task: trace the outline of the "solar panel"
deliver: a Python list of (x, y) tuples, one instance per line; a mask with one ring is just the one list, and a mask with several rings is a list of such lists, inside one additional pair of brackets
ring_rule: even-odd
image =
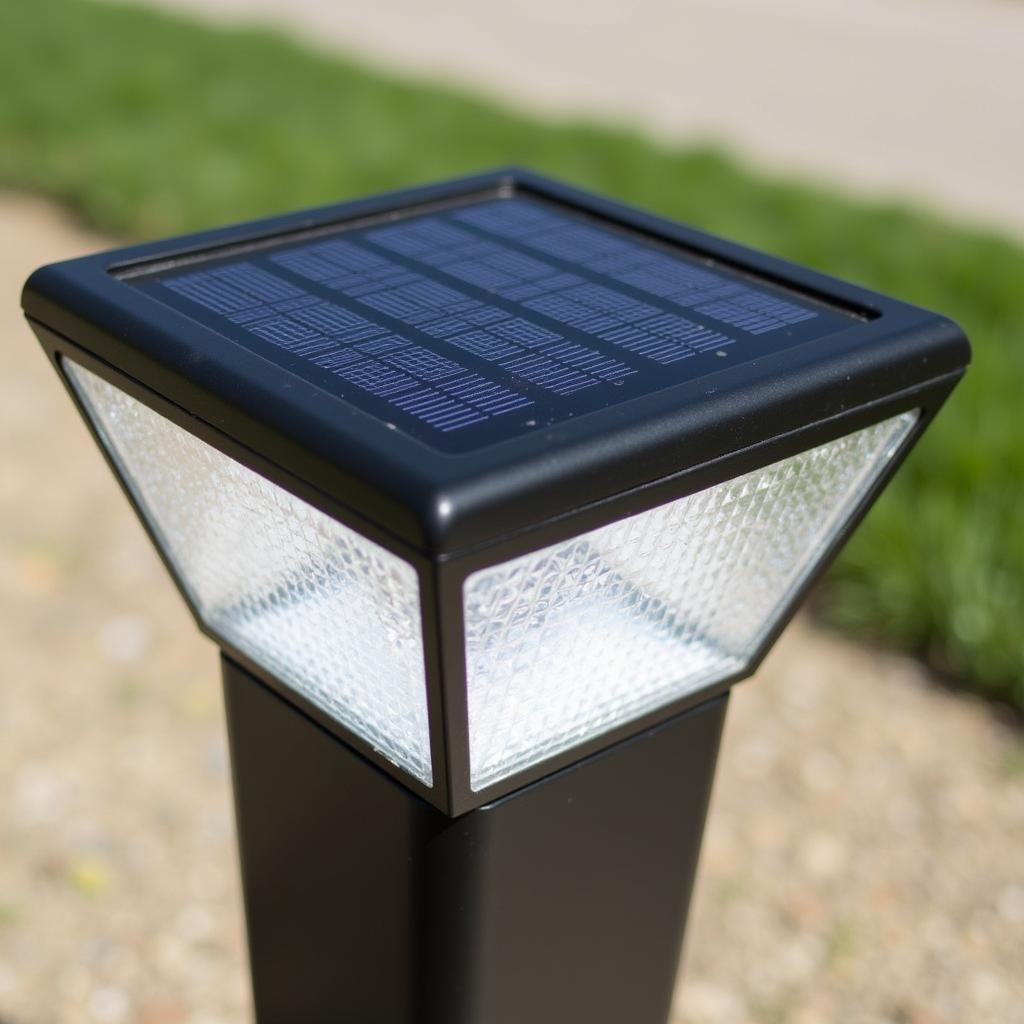
[(850, 325), (850, 315), (764, 281), (579, 214), (551, 202), (515, 195), (485, 199), (359, 227), (343, 226), (312, 238), (283, 237), (268, 244), (130, 278), (132, 283), (217, 332), (256, 351), (408, 435), (444, 452), (471, 451), (825, 336)]

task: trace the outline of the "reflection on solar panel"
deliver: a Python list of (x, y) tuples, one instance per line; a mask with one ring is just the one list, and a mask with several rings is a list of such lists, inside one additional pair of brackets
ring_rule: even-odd
[(467, 451), (694, 378), (825, 335), (851, 324), (847, 316), (741, 275), (526, 197), (489, 199), (380, 226), (345, 230), (310, 241), (285, 240), (238, 255), (204, 260), (190, 269), (167, 270), (133, 279), (140, 287), (222, 334), (239, 341), (419, 440), (448, 451)]

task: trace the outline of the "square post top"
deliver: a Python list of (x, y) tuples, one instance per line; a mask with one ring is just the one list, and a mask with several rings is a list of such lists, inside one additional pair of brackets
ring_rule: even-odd
[(361, 519), (403, 548), (440, 561), (486, 547), (673, 475), (960, 375), (970, 356), (962, 330), (941, 316), (525, 171), (504, 169), (473, 177), (109, 252), (43, 267), (27, 283), (22, 302), (27, 316), (93, 357)]

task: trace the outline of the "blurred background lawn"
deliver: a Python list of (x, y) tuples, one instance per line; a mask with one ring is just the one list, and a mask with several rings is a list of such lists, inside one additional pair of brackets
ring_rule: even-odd
[(524, 164), (949, 314), (960, 322), (975, 344), (975, 362), (967, 378), (832, 572), (816, 603), (822, 617), (848, 631), (917, 654), (944, 676), (1024, 710), (1024, 418), (1019, 397), (1024, 374), (1024, 249), (1003, 238), (894, 205), (850, 200), (823, 189), (752, 173), (716, 150), (657, 144), (624, 128), (533, 119), (446, 87), (390, 76), (337, 57), (317, 54), (270, 32), (205, 27), (132, 7), (110, 7), (81, 0), (36, 0), (0, 4), (0, 186), (48, 193), (106, 232), (133, 238), (163, 235), (335, 200), (507, 163)]

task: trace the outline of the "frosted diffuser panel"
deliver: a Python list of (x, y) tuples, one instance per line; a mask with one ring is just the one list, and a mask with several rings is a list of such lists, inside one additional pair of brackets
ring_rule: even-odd
[(432, 781), (418, 580), (411, 565), (235, 461), (80, 366), (65, 361), (67, 373), (207, 626), (409, 773), (429, 785)]
[(709, 489), (469, 576), (464, 589), (472, 789), (477, 790), (744, 669), (861, 499), (911, 431), (918, 414), (908, 413)]

